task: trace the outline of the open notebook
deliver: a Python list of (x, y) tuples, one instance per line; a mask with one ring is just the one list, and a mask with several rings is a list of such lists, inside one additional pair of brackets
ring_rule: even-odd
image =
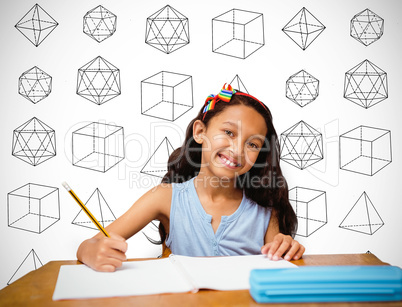
[(218, 257), (191, 257), (175, 255), (171, 255), (167, 258), (141, 261), (125, 262), (122, 267), (111, 273), (97, 272), (84, 265), (65, 265), (61, 266), (52, 300), (95, 298), (121, 296), (144, 295), (166, 293), (196, 292), (200, 289), (231, 290), (249, 289), (250, 270), (255, 269), (284, 268), (297, 268), (297, 266), (285, 260), (271, 261), (263, 255)]

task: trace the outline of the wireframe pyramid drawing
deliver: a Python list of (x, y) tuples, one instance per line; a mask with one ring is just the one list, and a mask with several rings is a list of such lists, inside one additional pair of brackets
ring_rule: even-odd
[(52, 89), (52, 77), (45, 72), (36, 66), (26, 71), (20, 76), (19, 80), (18, 91), (20, 95), (21, 95), (30, 101), (35, 104), (47, 97), (50, 93)]
[(363, 192), (363, 193), (351, 209), (339, 226), (341, 228), (342, 228), (370, 235), (372, 235), (380, 228), (384, 225), (384, 223), (379, 214), (366, 193), (367, 192)]
[(358, 41), (364, 45), (367, 46), (380, 39), (383, 34), (384, 30), (384, 19), (379, 16), (367, 8), (354, 16), (351, 21), (350, 26), (350, 35)]
[[(116, 218), (114, 214), (111, 210), (109, 206), (101, 193), (97, 187), (85, 204), (88, 209), (103, 227), (105, 227), (115, 220)], [(73, 224), (85, 227), (96, 230), (98, 229), (83, 210), (81, 209), (77, 215), (72, 222)]]
[(166, 136), (141, 170), (140, 172), (146, 174), (158, 177), (163, 178), (163, 177), (167, 171), (167, 166), (169, 157), (174, 150), (174, 149), (169, 141)]
[(116, 29), (117, 16), (105, 8), (101, 4), (86, 13), (83, 19), (83, 32), (95, 40), (100, 43), (101, 42), (113, 35)]
[(246, 88), (244, 84), (238, 75), (235, 75), (235, 76), (231, 82), (230, 83), (231, 86), (235, 89), (240, 91), (244, 93), (249, 93)]
[(7, 285), (9, 285), (20, 278), (21, 277), (32, 271), (37, 269), (43, 266), (43, 265), (39, 258), (34, 250), (35, 249), (32, 249), (25, 258), (15, 272), (7, 283)]

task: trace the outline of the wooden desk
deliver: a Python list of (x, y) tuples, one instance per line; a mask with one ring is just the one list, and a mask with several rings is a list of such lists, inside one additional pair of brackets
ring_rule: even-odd
[[(31, 272), (0, 291), (0, 306), (28, 306), (32, 307), (39, 306), (97, 306), (95, 307), (111, 306), (115, 307), (122, 306), (189, 306), (193, 307), (198, 306), (260, 306), (263, 304), (257, 304), (251, 297), (248, 290), (234, 291), (216, 291), (202, 290), (195, 294), (190, 293), (178, 294), (167, 294), (111, 298), (83, 300), (52, 301), (52, 297), (58, 275), (59, 269), (61, 265), (71, 265), (78, 264), (78, 261), (52, 261), (40, 268)], [(308, 265), (387, 265), (372, 254), (349, 254), (345, 255), (306, 255), (300, 260), (291, 262), (299, 266)], [(381, 306), (392, 307), (397, 306), (402, 307), (402, 302), (392, 302), (386, 303), (342, 303), (320, 304), (316, 303), (312, 304), (291, 304), (291, 306), (360, 306)], [(286, 306), (283, 304), (272, 304), (268, 306)]]

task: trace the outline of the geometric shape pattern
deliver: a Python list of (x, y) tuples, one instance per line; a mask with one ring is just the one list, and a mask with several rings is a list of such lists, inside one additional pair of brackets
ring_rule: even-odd
[(236, 9), (232, 9), (212, 19), (212, 51), (216, 53), (243, 59), (248, 57), (259, 49), (264, 46), (265, 42), (264, 37), (264, 21), (262, 13), (253, 12)]
[(376, 209), (366, 193), (367, 192), (363, 192), (363, 193), (340, 224), (339, 227), (342, 228), (362, 233), (372, 235), (380, 228), (384, 225), (384, 223)]
[(35, 251), (32, 249), (25, 258), (15, 272), (7, 283), (7, 285), (9, 285), (23, 276), (30, 272), (39, 268), (43, 266), (43, 265)]
[(162, 178), (166, 173), (168, 169), (167, 164), (168, 164), (168, 160), (170, 156), (174, 149), (169, 141), (166, 136), (156, 149), (150, 158), (143, 167), (140, 172), (146, 174)]
[(302, 120), (281, 134), (280, 159), (302, 170), (318, 162), (323, 159), (323, 143), (322, 134), (307, 124)]
[(119, 69), (101, 57), (99, 56), (78, 69), (77, 88), (77, 94), (99, 105), (100, 105), (112, 99), (121, 94), (120, 77), (120, 73)]
[(37, 4), (35, 4), (18, 22), (15, 26), (29, 41), (37, 47), (41, 44), (44, 39), (55, 29), (58, 24), (44, 9)]
[[(115, 215), (114, 215), (106, 201), (101, 193), (97, 187), (85, 204), (86, 208), (90, 211), (98, 222), (104, 227), (108, 226), (112, 222), (116, 219)], [(85, 227), (99, 231), (95, 224), (91, 221), (85, 212), (81, 209), (77, 215), (72, 222), (72, 224)]]
[(55, 131), (44, 123), (35, 117), (21, 125), (13, 131), (13, 140), (12, 155), (34, 166), (35, 166), (55, 156), (56, 154), (56, 146)]
[(59, 192), (58, 188), (41, 185), (37, 184), (29, 183), (13, 191), (8, 193), (8, 226), (11, 227), (40, 234), (55, 223), (60, 219), (60, 215)]
[(145, 42), (155, 48), (168, 54), (181, 48), (188, 44), (189, 44), (189, 19), (167, 4), (166, 6), (156, 12), (147, 18), (146, 29), (146, 37)]
[(380, 39), (383, 34), (384, 30), (384, 19), (379, 16), (367, 8), (354, 16), (351, 20), (350, 27), (350, 35), (358, 41), (364, 45), (367, 46)]
[(236, 75), (230, 83), (230, 84), (234, 89), (239, 90), (239, 91), (244, 93), (248, 93), (248, 92), (244, 84), (238, 75)]
[(18, 93), (35, 104), (45, 98), (50, 94), (52, 87), (52, 77), (42, 70), (36, 66), (26, 71), (21, 75), (19, 79), (18, 89)]
[(304, 50), (322, 33), (325, 28), (325, 26), (313, 15), (304, 7), (283, 27), (282, 31), (290, 38), (303, 50)]
[(289, 191), (289, 201), (293, 208), (296, 214), (298, 221), (298, 225), (297, 234), (304, 237), (308, 237), (322, 227), (327, 223), (327, 213), (326, 192), (307, 188), (299, 187), (295, 187)]
[(341, 135), (339, 141), (340, 146), (339, 150), (340, 160), (340, 169), (366, 175), (372, 176), (379, 171), (392, 162), (391, 131), (387, 130), (365, 126), (360, 126)]
[(116, 29), (117, 16), (105, 8), (101, 4), (93, 9), (87, 12), (83, 18), (83, 32), (95, 40), (100, 43), (109, 37), (113, 35)]
[(305, 71), (302, 70), (289, 77), (286, 83), (286, 97), (301, 107), (303, 107), (308, 104), (315, 100), (318, 96), (319, 92), (319, 80), (314, 77)]
[(142, 81), (141, 82), (141, 114), (157, 118), (171, 121), (175, 120), (190, 110), (193, 106), (193, 95), (192, 76), (181, 74), (163, 71), (162, 71)]
[(365, 60), (360, 63), (345, 73), (344, 97), (354, 103), (367, 109), (368, 108), (388, 98), (387, 73), (382, 70), (377, 66), (367, 60)]
[(93, 122), (77, 130), (72, 133), (72, 164), (76, 166), (102, 172), (105, 172), (124, 159), (125, 155), (124, 148), (124, 131), (123, 127), (108, 124)]

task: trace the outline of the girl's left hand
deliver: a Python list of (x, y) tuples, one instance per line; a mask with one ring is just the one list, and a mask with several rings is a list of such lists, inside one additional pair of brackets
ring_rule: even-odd
[(264, 245), (261, 249), (262, 254), (266, 254), (270, 260), (279, 260), (282, 255), (284, 259), (288, 261), (291, 260), (297, 260), (302, 257), (305, 250), (305, 247), (291, 237), (291, 236), (280, 233), (274, 236), (273, 241)]

